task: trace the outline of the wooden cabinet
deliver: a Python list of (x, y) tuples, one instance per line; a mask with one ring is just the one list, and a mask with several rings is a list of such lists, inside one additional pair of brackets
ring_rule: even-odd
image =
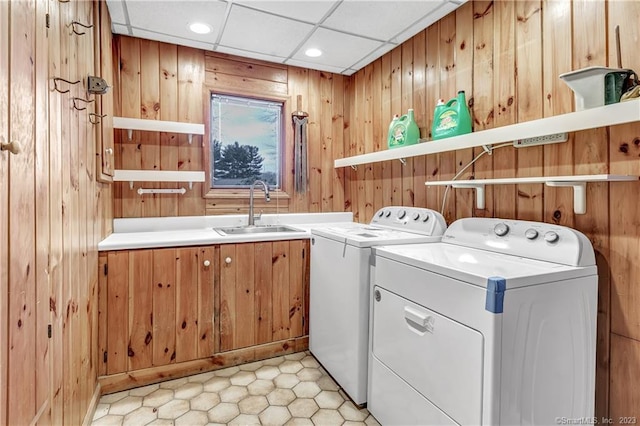
[(309, 275), (309, 240), (291, 240), (217, 245), (208, 247), (126, 250), (100, 253), (99, 314), (99, 344), (103, 359), (99, 373), (104, 390), (113, 391), (178, 376), (306, 349), (308, 329), (306, 322)]
[[(98, 123), (96, 127), (96, 149), (97, 159), (96, 178), (102, 182), (112, 182), (114, 158), (114, 137), (113, 122), (114, 100), (113, 88), (109, 88), (106, 94), (96, 96), (96, 114), (101, 117), (95, 119)], [(107, 7), (106, 2), (100, 2), (95, 6), (94, 21), (99, 28), (95, 40), (95, 51), (100, 53), (95, 58), (96, 62), (95, 67), (98, 76), (102, 78), (110, 85), (114, 85), (113, 59), (111, 27), (111, 22)]]
[(101, 255), (101, 278), (100, 290), (99, 335), (104, 364), (100, 374), (107, 375), (182, 362), (213, 355), (216, 338), (214, 331), (214, 248), (210, 247), (192, 248), (116, 251)]
[(220, 350), (225, 351), (287, 339), (305, 335), (306, 302), (309, 240), (280, 241), (221, 245), (219, 262), (220, 268)]

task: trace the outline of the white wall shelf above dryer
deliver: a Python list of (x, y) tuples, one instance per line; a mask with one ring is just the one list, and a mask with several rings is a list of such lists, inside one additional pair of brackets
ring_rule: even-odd
[(471, 188), (476, 190), (476, 207), (479, 209), (485, 209), (485, 192), (484, 190), (486, 185), (510, 184), (528, 184), (543, 183), (548, 186), (563, 187), (572, 187), (574, 195), (574, 214), (586, 214), (586, 184), (589, 182), (607, 182), (638, 181), (640, 176), (599, 174), (601, 175), (550, 176), (540, 177), (506, 178), (466, 180), (436, 181), (429, 181), (424, 184), (427, 186), (446, 186), (450, 185), (454, 188)]
[(335, 168), (365, 164), (397, 159), (402, 160), (413, 157), (476, 147), (488, 147), (496, 144), (523, 139), (532, 138), (622, 124), (640, 121), (640, 100), (633, 100), (550, 117), (514, 124), (433, 141), (426, 141), (413, 145), (338, 159), (333, 162)]
[(191, 144), (193, 135), (204, 135), (204, 124), (190, 123), (144, 119), (121, 117), (113, 117), (113, 127), (117, 129), (126, 129), (128, 132), (128, 137), (131, 141), (133, 130), (167, 132), (188, 134), (188, 140)]
[(113, 181), (128, 181), (132, 190), (133, 188), (133, 182), (188, 182), (191, 190), (193, 182), (205, 182), (205, 171), (167, 171), (145, 170), (114, 170)]

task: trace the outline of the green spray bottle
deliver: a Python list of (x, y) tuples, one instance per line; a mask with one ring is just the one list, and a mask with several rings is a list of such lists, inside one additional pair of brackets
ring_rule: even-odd
[(407, 114), (393, 120), (390, 125), (388, 139), (388, 148), (394, 148), (416, 144), (419, 142), (420, 133), (418, 125), (415, 121), (413, 109), (409, 109)]
[(438, 104), (435, 109), (434, 114), (434, 119), (432, 127), (432, 139), (438, 139), (470, 133), (472, 129), (471, 117), (466, 103), (465, 92), (461, 90), (458, 93), (457, 97), (450, 100), (445, 104)]

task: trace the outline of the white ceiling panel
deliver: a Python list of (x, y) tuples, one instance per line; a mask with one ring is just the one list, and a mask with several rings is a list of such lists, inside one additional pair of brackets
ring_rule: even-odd
[(240, 0), (233, 3), (244, 5), (252, 8), (297, 20), (313, 23), (320, 22), (325, 15), (336, 5), (340, 3), (340, 1), (321, 0), (317, 1), (305, 0), (307, 1), (288, 0), (282, 1), (260, 0)]
[(298, 45), (309, 33), (313, 29), (312, 25), (260, 12), (235, 5), (231, 9), (224, 32), (220, 40), (220, 44), (228, 47), (257, 52), (269, 55), (284, 57), (288, 57)]
[[(114, 33), (188, 46), (251, 58), (350, 75), (365, 66), (455, 9), (468, 0), (219, 0), (106, 0), (112, 19)], [(192, 33), (188, 27), (192, 22), (201, 22), (209, 25), (213, 31), (205, 36)], [(303, 52), (310, 47), (318, 47), (324, 54), (317, 58), (306, 57)]]

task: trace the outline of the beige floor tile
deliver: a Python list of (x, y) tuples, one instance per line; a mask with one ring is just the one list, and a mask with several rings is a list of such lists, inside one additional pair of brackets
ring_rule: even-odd
[(263, 411), (269, 404), (265, 396), (249, 396), (238, 402), (238, 406), (241, 414), (249, 414), (256, 415)]
[(229, 378), (223, 377), (214, 377), (203, 384), (203, 390), (207, 392), (218, 392), (231, 386), (231, 382), (230, 382)]
[(181, 378), (168, 381), (160, 383), (160, 388), (165, 389), (175, 389), (187, 383), (188, 382), (188, 378), (184, 377), (186, 378)]
[(233, 403), (227, 403), (223, 402), (208, 411), (208, 417), (210, 422), (221, 423), (225, 424), (240, 414), (237, 404)]
[(245, 364), (238, 366), (241, 371), (255, 371), (264, 365), (262, 361), (256, 361), (258, 362), (254, 362)]
[(301, 382), (292, 389), (298, 398), (312, 398), (319, 394), (321, 390), (317, 384), (313, 382)]
[(305, 367), (298, 361), (294, 360), (293, 360), (285, 360), (283, 363), (278, 366), (279, 370), (284, 373), (293, 373), (293, 375)]
[(338, 385), (327, 375), (324, 375), (316, 382), (321, 389), (324, 390), (333, 391), (337, 391), (340, 389)]
[(146, 396), (159, 389), (159, 384), (151, 384), (153, 385), (149, 385), (129, 390), (129, 395), (132, 396), (138, 396), (142, 397)]
[[(314, 423), (308, 418), (292, 418), (284, 425), (287, 426), (314, 426)], [(325, 426), (327, 425), (322, 425)]]
[(341, 425), (344, 421), (344, 420), (338, 411), (334, 410), (324, 409), (319, 409), (311, 418), (311, 419), (315, 425)]
[(275, 366), (272, 366), (266, 365), (259, 368), (259, 369), (255, 371), (255, 374), (258, 379), (271, 380), (278, 376), (280, 374), (280, 370)]
[(290, 389), (297, 385), (300, 381), (295, 374), (284, 373), (279, 375), (273, 379), (274, 384), (279, 388), (286, 388)]
[(304, 352), (298, 352), (290, 354), (284, 356), (285, 360), (290, 360), (299, 361), (307, 356), (307, 353), (303, 351)]
[(157, 419), (147, 425), (148, 426), (172, 426), (174, 425), (174, 421), (173, 420), (163, 419)]
[(209, 380), (215, 376), (215, 372), (211, 371), (209, 372), (203, 373), (191, 376), (188, 379), (189, 382), (195, 382), (204, 383)]
[(274, 406), (285, 406), (291, 403), (296, 397), (292, 390), (288, 389), (275, 389), (266, 396), (270, 404)]
[(103, 395), (100, 400), (101, 403), (110, 404), (111, 404), (120, 400), (123, 399), (129, 395), (129, 391), (123, 391), (119, 392), (106, 395)]
[(317, 368), (313, 368), (305, 367), (296, 373), (296, 376), (302, 381), (311, 381), (315, 382), (316, 381), (322, 377), (322, 373)]
[(321, 391), (314, 399), (320, 408), (333, 409), (338, 409), (345, 401), (341, 395), (336, 391)]
[(136, 426), (145, 425), (157, 419), (157, 415), (156, 410), (152, 407), (141, 407), (128, 414), (124, 417), (123, 426)]
[(264, 366), (277, 366), (281, 364), (285, 360), (284, 356), (279, 356), (277, 357), (276, 357), (268, 359), (262, 361)]
[(207, 412), (193, 410), (189, 411), (175, 420), (175, 426), (202, 426), (206, 425), (209, 421), (208, 417)]
[(351, 401), (345, 401), (341, 407), (338, 410), (342, 416), (345, 420), (356, 421), (361, 422), (365, 420), (369, 414), (366, 409), (360, 409), (355, 406)]
[(240, 371), (230, 377), (230, 382), (231, 380), (232, 385), (246, 386), (256, 380), (256, 376), (254, 372), (250, 371)]
[(263, 425), (271, 426), (282, 425), (286, 423), (291, 417), (289, 410), (283, 406), (269, 406), (263, 411), (259, 414), (259, 418)]
[(232, 403), (236, 403), (248, 395), (247, 387), (241, 386), (231, 386), (228, 388), (220, 391), (219, 395), (222, 402)]
[(349, 421), (347, 420), (341, 425), (344, 426), (366, 426), (366, 423), (364, 422)]
[(181, 416), (190, 410), (189, 401), (186, 400), (174, 399), (165, 404), (158, 408), (158, 418), (165, 419), (175, 419)]
[(179, 399), (190, 399), (202, 393), (203, 391), (203, 384), (196, 382), (189, 382), (174, 390), (174, 398)]
[(125, 415), (133, 411), (142, 406), (143, 397), (136, 397), (128, 396), (110, 405), (109, 414), (116, 415)]
[(235, 366), (219, 370), (216, 370), (215, 375), (219, 377), (229, 377), (233, 375), (239, 371), (239, 367)]
[(312, 368), (319, 368), (320, 366), (319, 362), (312, 356), (308, 355), (304, 358), (300, 360), (301, 364), (305, 367)]
[(257, 379), (257, 380), (248, 385), (247, 388), (250, 395), (266, 395), (276, 388), (272, 380), (267, 380)]
[(109, 408), (110, 408), (110, 404), (103, 403), (99, 403), (96, 407), (93, 418), (94, 421), (108, 414)]
[(106, 415), (94, 422), (92, 422), (92, 425), (101, 426), (113, 426), (117, 425), (118, 426), (122, 425), (123, 417), (124, 416), (114, 415)]
[(380, 423), (372, 416), (374, 415), (369, 414), (369, 416), (365, 419), (365, 423), (369, 426), (380, 426)]
[(203, 392), (190, 400), (190, 408), (193, 410), (207, 411), (209, 410), (221, 402), (220, 397), (218, 393), (208, 392)]
[(173, 398), (173, 391), (168, 389), (159, 389), (144, 397), (143, 402), (143, 406), (148, 406), (157, 408), (172, 400)]
[(316, 403), (313, 399), (305, 398), (297, 398), (289, 404), (287, 408), (288, 408), (293, 417), (303, 417), (308, 418), (314, 415), (319, 409), (318, 405)]
[(240, 426), (249, 425), (259, 425), (261, 424), (259, 419), (257, 415), (245, 414), (240, 414), (229, 422), (229, 425), (236, 425)]

